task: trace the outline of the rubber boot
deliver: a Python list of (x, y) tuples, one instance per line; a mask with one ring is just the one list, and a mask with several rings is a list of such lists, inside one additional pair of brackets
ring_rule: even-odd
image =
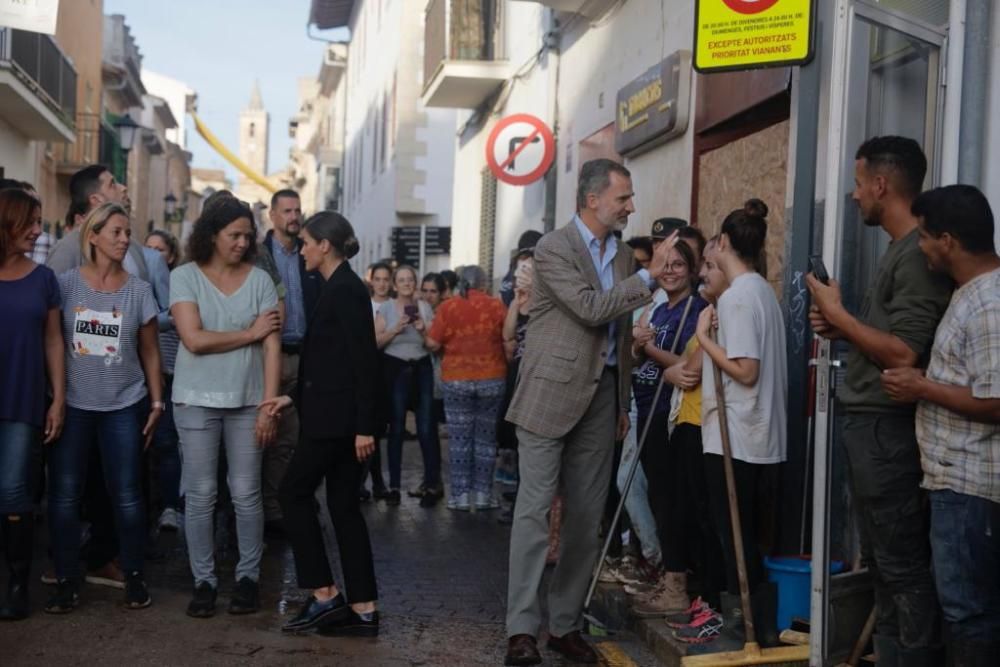
[(875, 634), (872, 639), (877, 661), (876, 662), (877, 667), (902, 667), (902, 663), (900, 663), (900, 645), (897, 637), (879, 635)]
[(33, 541), (33, 513), (29, 512), (23, 514), (9, 515), (2, 517), (6, 557), (10, 575), (6, 599), (0, 607), (0, 620), (22, 620), (28, 617), (28, 591)]
[(756, 638), (759, 645), (764, 648), (774, 647), (780, 645), (777, 628), (777, 616), (778, 596), (777, 585), (772, 582), (762, 582), (751, 595), (751, 603), (754, 620)]

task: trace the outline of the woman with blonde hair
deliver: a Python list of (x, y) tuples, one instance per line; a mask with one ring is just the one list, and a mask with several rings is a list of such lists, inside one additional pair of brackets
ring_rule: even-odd
[(150, 284), (128, 273), (123, 266), (131, 235), (129, 215), (121, 205), (107, 202), (90, 212), (81, 224), (80, 241), (83, 265), (58, 276), (63, 299), (62, 322), (66, 353), (66, 428), (49, 454), (49, 514), (50, 537), (57, 580), (56, 591), (44, 609), (49, 613), (68, 613), (77, 606), (80, 575), (80, 526), (79, 509), (92, 444), (99, 446), (108, 493), (113, 504), (120, 549), (120, 563), (125, 575), (125, 607), (131, 610), (149, 606), (151, 601), (143, 576), (146, 524), (141, 487), (141, 455), (150, 442), (164, 408), (157, 317), (159, 310)]

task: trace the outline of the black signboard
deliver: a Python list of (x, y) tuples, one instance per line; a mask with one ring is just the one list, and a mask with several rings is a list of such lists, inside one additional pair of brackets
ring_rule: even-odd
[[(391, 232), (391, 242), (393, 250), (393, 258), (398, 262), (415, 266), (419, 263), (420, 253), (421, 226), (407, 226), (405, 227), (392, 227)], [(424, 229), (424, 255), (426, 256), (450, 254), (451, 227), (427, 226)]]
[(616, 109), (615, 149), (620, 154), (631, 157), (646, 151), (684, 133), (687, 129), (690, 103), (691, 57), (690, 51), (682, 50), (672, 54), (618, 91)]

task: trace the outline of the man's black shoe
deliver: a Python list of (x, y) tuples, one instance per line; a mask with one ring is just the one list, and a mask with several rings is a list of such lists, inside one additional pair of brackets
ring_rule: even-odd
[(401, 501), (401, 495), (399, 489), (390, 490), (385, 499), (387, 505), (400, 505)]
[(329, 622), (322, 623), (318, 628), (318, 633), (325, 636), (376, 637), (379, 631), (379, 613), (375, 611), (359, 614), (352, 609), (348, 608), (348, 614), (342, 618)]
[(510, 666), (521, 666), (541, 664), (542, 660), (541, 656), (538, 650), (535, 638), (527, 634), (518, 634), (509, 638), (507, 651), (504, 664)]
[(561, 654), (565, 657), (574, 662), (588, 664), (596, 664), (599, 660), (596, 651), (582, 637), (580, 631), (573, 631), (561, 637), (549, 636), (547, 643), (547, 647)]
[(228, 613), (235, 615), (240, 615), (258, 612), (260, 607), (259, 598), (259, 588), (258, 583), (247, 577), (242, 577), (237, 583), (231, 598)]
[(384, 500), (389, 497), (390, 492), (388, 488), (383, 485), (373, 485), (372, 496), (377, 500)]
[(316, 627), (325, 622), (330, 622), (347, 616), (350, 609), (342, 593), (338, 594), (326, 601), (319, 601), (314, 596), (310, 596), (303, 605), (296, 617), (282, 627), (282, 632), (299, 632)]

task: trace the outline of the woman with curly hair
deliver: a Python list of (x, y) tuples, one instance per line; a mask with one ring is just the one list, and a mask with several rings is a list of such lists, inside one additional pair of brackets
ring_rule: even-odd
[(179, 436), (186, 501), (185, 532), (195, 589), (186, 613), (194, 618), (214, 616), (218, 582), (214, 562), (213, 516), (217, 491), (220, 439), (226, 448), (229, 489), (233, 500), (240, 557), (236, 570), (236, 585), (230, 600), (230, 614), (253, 613), (259, 609), (258, 579), (263, 548), (263, 510), (261, 484), (262, 449), (274, 440), (277, 420), (256, 407), (263, 400), (277, 396), (281, 362), (278, 296), (271, 278), (252, 263), (257, 249), (255, 220), (249, 207), (234, 198), (222, 198), (206, 209), (195, 223), (188, 245), (189, 262), (172, 271), (170, 283), (171, 311), (182, 342), (176, 357), (173, 388), (174, 418)]

